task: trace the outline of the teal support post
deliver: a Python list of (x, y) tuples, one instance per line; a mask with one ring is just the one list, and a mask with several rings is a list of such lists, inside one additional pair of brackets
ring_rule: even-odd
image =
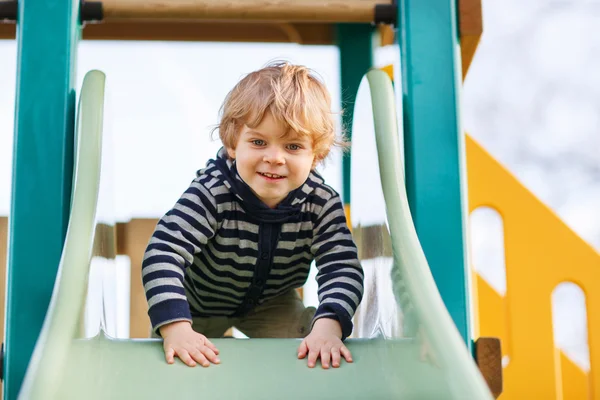
[(471, 336), (465, 229), (466, 225), (465, 159), (464, 138), (459, 117), (459, 97), (461, 82), (461, 63), (458, 43), (457, 6), (455, 0), (400, 0), (398, 12), (399, 41), (401, 51), (406, 175), (407, 192), (417, 232), (438, 288), (445, 304), (467, 346), (471, 346)]
[(12, 185), (6, 304), (6, 327), (4, 369), (4, 398), (12, 400), (17, 398), (24, 375), (47, 310), (53, 289), (68, 222), (72, 186), (75, 101), (75, 72), (76, 49), (80, 35), (79, 14), (79, 0), (28, 0), (19, 2), (17, 29), (18, 52)]
[[(369, 24), (337, 24), (336, 29), (336, 40), (340, 55), (341, 99), (343, 113), (342, 118), (342, 126), (348, 138), (351, 139), (352, 133), (353, 114), (356, 97), (361, 81), (364, 76), (373, 65), (374, 39), (374, 27)], [(348, 207), (350, 203), (350, 179), (351, 157), (348, 151), (342, 158), (342, 174), (343, 186), (342, 195), (345, 205), (347, 216), (349, 212)]]

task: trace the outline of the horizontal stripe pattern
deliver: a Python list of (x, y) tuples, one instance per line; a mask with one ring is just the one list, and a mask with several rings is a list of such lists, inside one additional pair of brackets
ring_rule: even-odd
[[(210, 161), (176, 203), (159, 221), (147, 247), (142, 266), (142, 278), (149, 307), (148, 313), (155, 333), (164, 324), (182, 320), (191, 320), (192, 316), (233, 316), (240, 307), (253, 283), (255, 268), (260, 257), (259, 244), (262, 223), (242, 207), (240, 196), (235, 193), (223, 174)], [(320, 304), (315, 315), (315, 321), (321, 318), (333, 318), (341, 323), (344, 339), (352, 332), (352, 317), (362, 298), (363, 290), (363, 275), (356, 248), (347, 225), (340, 197), (333, 189), (326, 185), (317, 174), (312, 173), (291, 203), (301, 211), (295, 220), (282, 223), (275, 249), (271, 249), (272, 264), (258, 303), (261, 304), (287, 291), (303, 286), (307, 280), (312, 262), (316, 262)]]

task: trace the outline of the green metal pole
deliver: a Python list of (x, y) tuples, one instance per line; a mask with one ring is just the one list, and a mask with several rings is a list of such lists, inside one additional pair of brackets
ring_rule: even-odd
[[(336, 40), (340, 55), (341, 96), (342, 108), (342, 126), (347, 136), (351, 141), (352, 135), (353, 112), (357, 93), (362, 79), (369, 69), (373, 67), (374, 37), (374, 27), (369, 24), (338, 24), (336, 28)], [(342, 195), (345, 205), (346, 214), (349, 218), (349, 209), (351, 188), (350, 184), (351, 174), (351, 157), (349, 151), (342, 156), (342, 179), (343, 184)]]
[(68, 222), (72, 184), (75, 101), (75, 76), (76, 50), (80, 34), (79, 17), (79, 0), (28, 0), (19, 2), (17, 27), (18, 57), (13, 162), (13, 179), (11, 203), (6, 305), (6, 340), (4, 366), (4, 399), (16, 399), (31, 355), (43, 323), (54, 285)]
[(399, 36), (401, 52), (404, 122), (406, 183), (411, 210), (419, 237), (438, 288), (447, 308), (467, 346), (471, 347), (471, 336), (465, 231), (466, 227), (465, 158), (464, 139), (459, 116), (459, 96), (461, 85), (461, 71), (457, 21), (456, 0), (400, 0), (398, 10)]

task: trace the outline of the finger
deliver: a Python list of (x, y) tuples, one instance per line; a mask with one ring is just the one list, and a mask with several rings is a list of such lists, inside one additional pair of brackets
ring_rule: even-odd
[(352, 363), (353, 361), (351, 353), (347, 347), (346, 346), (342, 346), (340, 349), (341, 354), (345, 359), (347, 362)]
[(215, 354), (219, 354), (219, 350), (217, 348), (211, 341), (206, 338), (204, 340), (204, 344), (210, 348)]
[(183, 348), (181, 348), (175, 350), (176, 355), (186, 364), (191, 367), (195, 367), (196, 363), (192, 358), (187, 350)]
[(307, 340), (303, 340), (299, 347), (298, 352), (298, 358), (301, 359), (305, 358), (308, 351), (308, 347), (306, 341)]
[(314, 349), (309, 349), (308, 358), (308, 366), (309, 368), (313, 368), (316, 364), (316, 361), (319, 355), (319, 351)]
[(219, 358), (211, 348), (207, 346), (203, 346), (199, 347), (199, 349), (208, 360), (216, 364), (220, 363), (220, 359)]
[(324, 369), (328, 369), (330, 365), (330, 359), (331, 355), (330, 348), (326, 347), (321, 349), (321, 362), (322, 366)]
[(174, 349), (169, 347), (165, 350), (165, 354), (166, 362), (169, 364), (173, 364), (174, 362), (174, 356), (175, 352)]
[(191, 358), (199, 364), (204, 367), (208, 367), (210, 364), (206, 357), (205, 356), (198, 348), (193, 348), (195, 349), (191, 350), (189, 354), (190, 354)]
[(340, 365), (341, 356), (340, 355), (340, 349), (336, 348), (332, 348), (331, 351), (331, 363), (334, 368), (338, 368)]

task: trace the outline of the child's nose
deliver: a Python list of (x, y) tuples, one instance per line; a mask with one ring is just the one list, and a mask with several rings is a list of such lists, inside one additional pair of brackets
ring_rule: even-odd
[(281, 149), (273, 147), (273, 148), (267, 150), (264, 155), (263, 160), (265, 162), (273, 164), (282, 164), (285, 162), (285, 158), (284, 153)]

